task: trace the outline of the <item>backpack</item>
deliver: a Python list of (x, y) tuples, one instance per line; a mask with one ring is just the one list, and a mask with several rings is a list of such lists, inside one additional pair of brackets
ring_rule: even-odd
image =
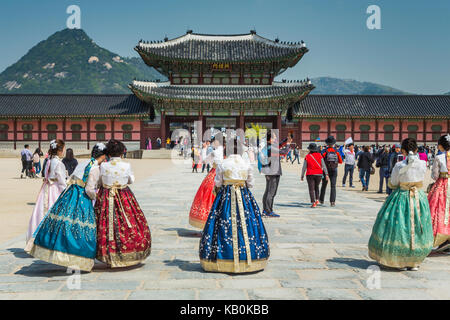
[(329, 152), (327, 149), (325, 159), (325, 163), (328, 168), (335, 169), (338, 167), (338, 157), (337, 152), (333, 149), (332, 148)]

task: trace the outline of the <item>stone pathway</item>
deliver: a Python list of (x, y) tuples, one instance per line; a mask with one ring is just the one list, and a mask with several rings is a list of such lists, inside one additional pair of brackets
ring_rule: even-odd
[[(377, 265), (367, 257), (367, 243), (376, 214), (382, 203), (364, 198), (351, 191), (338, 190), (337, 207), (331, 208), (327, 205), (310, 210), (306, 181), (301, 183), (298, 176), (285, 170), (279, 189), (275, 209), (281, 218), (264, 219), (268, 231), (272, 255), (265, 271), (244, 275), (233, 275), (203, 272), (199, 264), (198, 253), (199, 235), (188, 225), (188, 214), (192, 199), (204, 175), (190, 173), (188, 166), (178, 166), (170, 172), (166, 171), (132, 187), (149, 221), (153, 240), (151, 255), (141, 267), (110, 270), (98, 263), (92, 273), (83, 273), (79, 276), (68, 274), (65, 268), (42, 262), (28, 256), (22, 249), (25, 244), (24, 236), (13, 240), (0, 246), (0, 299), (235, 299), (450, 299), (450, 256), (440, 256), (426, 259), (419, 271), (400, 272), (388, 270), (375, 271), (367, 268)], [(252, 190), (259, 204), (264, 190), (264, 178), (256, 174), (256, 187)], [(78, 283), (81, 289), (74, 289)]]

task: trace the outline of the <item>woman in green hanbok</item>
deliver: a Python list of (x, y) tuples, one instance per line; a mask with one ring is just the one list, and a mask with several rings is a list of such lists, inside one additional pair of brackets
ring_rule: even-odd
[(431, 251), (433, 246), (433, 232), (429, 205), (426, 194), (421, 190), (427, 169), (426, 162), (419, 159), (416, 140), (412, 138), (408, 138), (402, 141), (401, 150), (406, 160), (397, 163), (393, 169), (389, 182), (389, 187), (394, 190), (387, 199), (378, 213), (369, 242), (369, 256), (381, 265), (402, 270), (417, 270), (420, 264)]

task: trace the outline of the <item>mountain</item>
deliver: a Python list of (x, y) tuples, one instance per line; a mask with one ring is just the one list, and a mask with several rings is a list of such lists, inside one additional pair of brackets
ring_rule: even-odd
[(450, 92), (446, 92), (448, 93), (445, 93), (445, 95), (450, 95)]
[(52, 35), (32, 48), (18, 61), (3, 71), (0, 75), (0, 93), (131, 93), (127, 86), (134, 78), (152, 80), (164, 77), (155, 70), (145, 65), (141, 58), (124, 58), (97, 45), (82, 29), (65, 29)]
[(320, 77), (311, 79), (312, 82), (316, 87), (311, 94), (349, 94), (372, 95), (403, 95), (408, 93), (394, 88), (382, 85), (369, 82), (362, 82), (354, 80), (348, 79), (342, 79), (327, 77)]

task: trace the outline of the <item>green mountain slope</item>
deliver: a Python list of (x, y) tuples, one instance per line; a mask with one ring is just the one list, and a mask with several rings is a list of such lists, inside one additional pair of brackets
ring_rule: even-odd
[(148, 67), (138, 58), (123, 58), (97, 45), (83, 30), (65, 29), (54, 34), (47, 39), (39, 43), (17, 62), (9, 67), (0, 74), (0, 93), (130, 93), (127, 85), (135, 78), (150, 80), (163, 77), (156, 71)]
[(367, 82), (362, 82), (354, 80), (346, 79), (340, 79), (328, 77), (319, 77), (311, 79), (312, 82), (316, 87), (311, 94), (350, 94), (373, 95), (399, 95), (408, 94), (408, 93), (394, 88), (378, 84)]

